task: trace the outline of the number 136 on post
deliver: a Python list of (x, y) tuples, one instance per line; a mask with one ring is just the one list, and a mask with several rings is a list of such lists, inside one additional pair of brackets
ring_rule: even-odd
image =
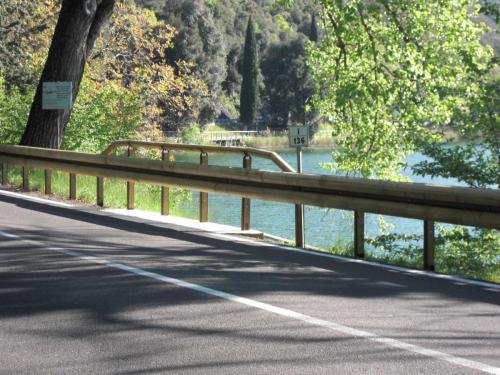
[(289, 143), (290, 147), (307, 147), (309, 144), (309, 127), (307, 126), (293, 126), (289, 127)]

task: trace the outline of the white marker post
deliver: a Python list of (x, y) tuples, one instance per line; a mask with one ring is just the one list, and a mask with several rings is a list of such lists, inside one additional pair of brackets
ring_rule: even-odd
[[(289, 143), (290, 147), (295, 147), (297, 154), (297, 173), (302, 173), (302, 147), (309, 147), (309, 126), (305, 125), (306, 126), (295, 126), (289, 127)], [(304, 225), (304, 207), (300, 204), (295, 204), (295, 237), (296, 247), (302, 248), (305, 246)]]

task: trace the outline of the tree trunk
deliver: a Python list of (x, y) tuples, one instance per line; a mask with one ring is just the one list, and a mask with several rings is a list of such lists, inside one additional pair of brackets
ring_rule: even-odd
[(115, 0), (63, 0), (61, 10), (56, 27), (45, 66), (34, 97), (26, 128), (21, 141), (21, 145), (50, 148), (59, 148), (72, 110), (42, 110), (42, 90), (43, 82), (49, 82), (68, 81), (72, 82), (72, 90), (73, 104), (78, 93), (86, 61), (91, 52), (100, 30), (111, 15), (113, 11)]

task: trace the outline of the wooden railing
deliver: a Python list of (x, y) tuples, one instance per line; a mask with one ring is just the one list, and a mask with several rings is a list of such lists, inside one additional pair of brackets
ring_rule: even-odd
[[(65, 171), (74, 175), (78, 174), (121, 179), (131, 182), (150, 183), (165, 186), (174, 186), (207, 193), (234, 195), (249, 199), (256, 199), (350, 210), (355, 211), (354, 230), (355, 256), (364, 257), (364, 213), (372, 213), (419, 219), (424, 220), (424, 269), (434, 269), (434, 221), (500, 229), (500, 189), (483, 189), (410, 183), (401, 183), (323, 175), (299, 174), (292, 172), (275, 172), (232, 167), (208, 166), (204, 161), (199, 164), (173, 162), (129, 157), (90, 154), (16, 146), (0, 145), (0, 160), (3, 166), (2, 183), (7, 183), (7, 163), (22, 165), (27, 189), (28, 167)], [(196, 146), (200, 152), (206, 154), (211, 146)], [(129, 147), (127, 142), (122, 142), (108, 149), (112, 150), (122, 146)], [(268, 152), (253, 149), (249, 155), (255, 152), (259, 154)]]

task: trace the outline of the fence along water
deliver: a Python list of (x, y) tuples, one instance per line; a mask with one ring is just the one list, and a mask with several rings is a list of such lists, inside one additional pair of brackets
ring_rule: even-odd
[[(423, 220), (424, 244), (424, 269), (434, 269), (434, 221), (440, 222), (500, 229), (500, 191), (495, 189), (482, 189), (409, 183), (400, 183), (354, 178), (307, 174), (298, 174), (292, 171), (274, 172), (241, 168), (213, 166), (202, 164), (183, 163), (118, 156), (90, 154), (16, 146), (0, 145), (0, 160), (3, 166), (2, 177), (6, 175), (7, 163), (23, 165), (24, 188), (28, 188), (28, 167), (65, 171), (75, 175), (80, 174), (95, 176), (99, 178), (116, 178), (128, 181), (179, 187), (201, 192), (234, 195), (247, 199), (259, 199), (290, 203), (351, 210), (355, 212), (354, 238), (355, 242), (355, 256), (362, 257), (364, 240), (364, 213), (373, 213), (419, 219)], [(191, 150), (197, 150), (207, 155), (211, 152), (247, 152), (246, 156), (264, 155), (272, 159), (270, 151), (242, 148), (170, 144), (122, 141), (106, 149), (108, 154), (118, 147), (136, 148), (147, 146), (161, 147), (165, 150), (180, 149), (187, 146)], [(98, 192), (103, 187), (97, 182)], [(5, 178), (1, 183), (7, 183)]]

